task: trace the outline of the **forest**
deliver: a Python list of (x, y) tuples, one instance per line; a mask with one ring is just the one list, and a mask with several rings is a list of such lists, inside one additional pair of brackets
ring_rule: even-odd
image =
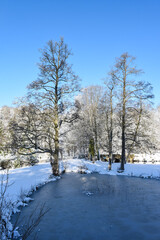
[[(104, 76), (99, 85), (93, 85), (82, 88), (80, 84), (81, 80), (73, 71), (74, 66), (70, 63), (70, 59), (72, 52), (62, 38), (57, 42), (50, 40), (41, 51), (41, 57), (38, 64), (39, 74), (36, 80), (30, 83), (27, 87), (28, 91), (27, 95), (22, 98), (17, 100), (14, 107), (3, 106), (0, 110), (0, 138), (1, 166), (3, 157), (8, 154), (15, 156), (13, 167), (21, 166), (24, 159), (31, 164), (36, 161), (36, 156), (40, 155), (43, 157), (46, 153), (51, 163), (52, 172), (55, 176), (59, 176), (59, 160), (69, 156), (87, 158), (94, 162), (101, 159), (109, 161), (108, 169), (111, 170), (113, 160), (116, 154), (121, 162), (119, 172), (124, 170), (126, 162), (133, 162), (134, 154), (150, 153), (155, 153), (159, 151), (159, 134), (160, 130), (159, 125), (160, 107), (154, 108), (153, 103), (154, 96), (152, 87), (150, 83), (143, 80), (143, 71), (136, 66), (136, 59), (128, 53), (123, 53), (120, 57), (116, 58), (109, 72)], [(8, 161), (2, 165), (10, 165)]]

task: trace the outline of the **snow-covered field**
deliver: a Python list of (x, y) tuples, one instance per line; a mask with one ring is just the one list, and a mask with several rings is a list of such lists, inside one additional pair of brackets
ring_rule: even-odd
[[(29, 167), (25, 167), (16, 169), (11, 169), (9, 172), (8, 187), (5, 195), (6, 199), (12, 203), (12, 207), (8, 213), (8, 217), (10, 218), (11, 213), (17, 211), (17, 207), (21, 205), (22, 206), (26, 204), (30, 200), (29, 195), (40, 186), (48, 182), (57, 180), (55, 177), (51, 178), (51, 168), (49, 163), (42, 163), (37, 165)], [(60, 167), (61, 171), (63, 170), (63, 166), (66, 170), (66, 172), (80, 172), (90, 174), (88, 173), (96, 172), (100, 174), (119, 175), (133, 176), (137, 177), (150, 178), (160, 179), (160, 165), (146, 164), (126, 164), (124, 173), (118, 173), (117, 171), (120, 165), (119, 163), (114, 163), (112, 166), (112, 170), (108, 172), (108, 163), (100, 161), (97, 161), (93, 164), (92, 162), (82, 159), (68, 159), (61, 162)], [(1, 170), (0, 173), (0, 178), (2, 179), (6, 172)]]

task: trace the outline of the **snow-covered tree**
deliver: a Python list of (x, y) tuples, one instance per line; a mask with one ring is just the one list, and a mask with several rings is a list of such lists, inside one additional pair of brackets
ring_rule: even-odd
[(77, 140), (78, 148), (82, 150), (84, 154), (87, 151), (89, 151), (89, 144), (91, 139), (94, 139), (95, 151), (95, 153), (99, 159), (99, 150), (101, 146), (102, 129), (101, 118), (101, 99), (103, 95), (103, 88), (100, 86), (89, 86), (89, 87), (82, 89), (82, 93), (78, 96), (78, 100), (81, 107), (80, 112), (80, 118), (78, 122), (75, 126), (76, 130), (75, 129), (74, 133), (77, 137)]

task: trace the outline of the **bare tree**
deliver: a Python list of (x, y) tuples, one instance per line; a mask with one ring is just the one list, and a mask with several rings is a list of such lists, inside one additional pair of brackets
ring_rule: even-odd
[[(27, 141), (23, 141), (23, 148), (28, 149), (31, 153), (31, 150), (35, 149), (42, 152), (49, 152), (51, 156), (50, 160), (52, 168), (52, 172), (55, 176), (59, 174), (59, 165), (58, 161), (60, 148), (60, 136), (65, 134), (61, 132), (61, 128), (63, 123), (69, 123), (73, 121), (77, 118), (77, 113), (73, 112), (73, 108), (71, 108), (74, 102), (71, 98), (74, 96), (75, 92), (79, 90), (78, 77), (73, 73), (72, 66), (68, 63), (68, 59), (71, 53), (64, 41), (62, 37), (59, 42), (48, 41), (47, 45), (42, 51), (42, 56), (40, 59), (39, 69), (40, 71), (39, 78), (31, 83), (28, 87), (30, 91), (28, 96), (30, 100), (33, 104), (30, 104), (29, 109), (31, 105), (33, 110), (33, 111), (26, 110), (24, 107), (24, 118), (27, 124), (18, 125), (20, 124), (15, 125), (14, 128), (23, 133), (24, 138), (27, 138)], [(23, 138), (19, 138), (19, 144)], [(29, 142), (28, 146), (25, 144)], [(30, 127), (34, 125), (34, 128)], [(22, 114), (23, 109), (21, 109)]]
[(50, 144), (51, 146), (53, 142), (52, 125), (47, 127), (47, 112), (42, 111), (37, 107), (33, 104), (28, 104), (28, 105), (20, 107), (17, 111), (15, 116), (11, 119), (10, 124), (11, 139), (12, 139), (10, 147), (14, 149), (21, 155), (29, 155), (37, 153), (37, 152), (42, 153), (49, 152), (47, 153), (52, 153), (52, 148), (49, 148)]
[(115, 93), (116, 83), (112, 75), (112, 72), (109, 73), (110, 79), (107, 80), (109, 81), (105, 81), (105, 84), (107, 89), (105, 93), (105, 100), (104, 100), (106, 104), (105, 105), (106, 120), (107, 136), (108, 141), (109, 159), (108, 170), (111, 170), (111, 167), (113, 159), (113, 114), (115, 102), (114, 101), (115, 97)]
[(152, 88), (150, 84), (151, 83), (146, 83), (143, 81), (137, 81), (135, 77), (141, 73), (142, 73), (142, 71), (136, 68), (135, 63), (134, 65), (135, 58), (131, 56), (127, 53), (125, 53), (120, 56), (120, 58), (116, 59), (116, 63), (112, 72), (113, 79), (115, 80), (119, 87), (119, 106), (120, 112), (121, 126), (121, 130), (122, 136), (121, 134), (122, 144), (122, 154), (120, 170), (124, 171), (124, 165), (126, 161), (126, 143), (127, 137), (126, 139), (127, 130), (131, 127), (131, 123), (128, 124), (129, 116), (131, 112), (131, 111), (135, 110), (137, 105), (142, 99), (144, 100), (148, 100), (152, 98), (153, 98), (153, 96), (151, 92)]

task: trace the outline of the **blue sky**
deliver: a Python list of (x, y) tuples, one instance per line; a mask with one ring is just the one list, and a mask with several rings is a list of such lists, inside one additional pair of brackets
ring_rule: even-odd
[(127, 52), (137, 58), (136, 62), (138, 67), (144, 71), (143, 79), (150, 82), (154, 86), (155, 102), (155, 106), (160, 105), (160, 13), (160, 0), (83, 0), (79, 1), (73, 0), (0, 0), (0, 106), (6, 105), (10, 106), (16, 97), (21, 97), (27, 92), (26, 87), (29, 83), (36, 79), (38, 74), (38, 69), (37, 65), (40, 55), (39, 49), (44, 47), (47, 41), (51, 40), (58, 40), (62, 35), (74, 54), (70, 60), (73, 64), (73, 68), (82, 80), (82, 86), (101, 84), (110, 68), (114, 63), (115, 58), (120, 56), (123, 52)]

